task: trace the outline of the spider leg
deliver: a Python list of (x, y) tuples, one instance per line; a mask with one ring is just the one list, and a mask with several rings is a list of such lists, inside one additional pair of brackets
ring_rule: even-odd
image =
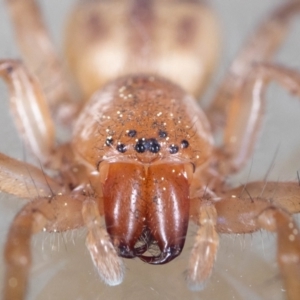
[(15, 218), (10, 228), (7, 239), (4, 254), (6, 269), (4, 287), (4, 300), (15, 300), (24, 299), (26, 292), (28, 278), (31, 261), (30, 240), (32, 235), (43, 230), (58, 232), (69, 230), (83, 226), (82, 216), (81, 212), (83, 197), (79, 195), (72, 196), (66, 195), (54, 196), (50, 198), (39, 198), (27, 204), (18, 214)]
[(43, 173), (43, 171), (36, 167), (32, 165), (17, 160), (0, 153), (0, 191), (8, 193), (17, 196), (21, 198), (31, 199), (39, 197), (47, 197), (52, 195), (61, 192), (62, 188), (59, 184), (50, 177)]
[(72, 100), (64, 72), (53, 45), (43, 21), (39, 8), (35, 1), (31, 0), (5, 0), (6, 4), (10, 13), (17, 41), (27, 68), (33, 74), (38, 77), (43, 90), (47, 95), (47, 100), (51, 113), (59, 121), (65, 122), (71, 118), (77, 108)]
[(220, 170), (221, 174), (227, 175), (238, 171), (242, 168), (249, 157), (251, 156), (264, 114), (265, 100), (265, 91), (270, 80), (275, 80), (291, 93), (300, 96), (300, 73), (282, 66), (269, 63), (256, 63), (252, 65), (252, 70), (249, 74), (243, 85), (237, 93), (231, 100), (229, 104), (228, 119), (224, 135), (224, 145), (219, 149), (221, 157)]
[(278, 8), (264, 21), (250, 37), (233, 62), (230, 67), (213, 100), (212, 104), (206, 113), (210, 120), (214, 130), (218, 129), (226, 124), (228, 112), (227, 108), (229, 103), (234, 102), (240, 93), (242, 89), (254, 62), (269, 62), (275, 54), (289, 30), (291, 22), (300, 11), (300, 1), (289, 1)]
[(44, 94), (38, 82), (26, 69), (20, 62), (13, 60), (0, 60), (0, 75), (6, 82), (10, 90), (10, 99), (11, 109), (14, 116), (14, 120), (24, 142), (41, 162), (42, 164), (46, 165), (53, 157), (55, 146), (55, 141), (54, 126), (46, 102)]
[(277, 233), (277, 258), (280, 269), (286, 288), (288, 299), (293, 300), (299, 299), (300, 291), (300, 233), (294, 220), (291, 213), (300, 212), (300, 205), (299, 196), (300, 188), (298, 183), (286, 182), (268, 182), (267, 184), (263, 182), (254, 182), (241, 187), (227, 191), (220, 195), (222, 200), (215, 203), (215, 207), (218, 215), (217, 228), (218, 232), (225, 233), (249, 233), (262, 229)]
[(28, 273), (30, 268), (31, 262), (30, 240), (32, 235), (43, 230), (51, 232), (61, 232), (77, 228), (86, 225), (88, 230), (86, 244), (96, 268), (102, 280), (107, 284), (112, 286), (122, 283), (125, 269), (122, 260), (118, 255), (105, 228), (101, 224), (101, 219), (98, 205), (93, 198), (84, 196), (79, 194), (65, 195), (59, 194), (55, 196), (40, 197), (29, 203), (21, 210), (15, 218), (11, 226), (9, 231), (5, 248), (5, 257), (6, 271), (4, 287), (4, 300), (13, 300), (24, 299), (26, 293)]
[[(187, 278), (186, 278), (190, 288), (193, 290), (200, 290), (205, 286), (206, 280), (210, 277), (216, 257), (219, 244), (219, 237), (216, 229), (217, 217), (217, 213), (215, 207), (210, 203), (201, 203), (201, 204), (196, 214), (195, 221), (199, 226), (191, 253), (188, 266), (187, 273)], [(199, 199), (194, 199), (198, 206), (199, 204)]]
[(102, 280), (108, 285), (113, 286), (120, 284), (123, 280), (125, 270), (122, 259), (118, 255), (105, 228), (101, 224), (101, 219), (99, 211), (98, 204), (92, 199), (87, 199), (83, 204), (83, 208), (82, 212), (85, 225), (88, 229), (88, 233), (86, 241), (86, 245), (91, 255), (94, 264)]

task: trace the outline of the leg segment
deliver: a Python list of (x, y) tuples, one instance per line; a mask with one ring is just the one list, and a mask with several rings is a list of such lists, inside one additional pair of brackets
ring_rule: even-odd
[(39, 197), (48, 197), (54, 194), (58, 194), (62, 191), (62, 187), (50, 177), (43, 173), (43, 171), (29, 164), (17, 160), (0, 153), (0, 191), (8, 193), (17, 196), (21, 198), (32, 199)]
[(291, 216), (283, 211), (272, 208), (269, 208), (259, 216), (258, 221), (262, 227), (270, 231), (275, 231), (277, 234), (277, 258), (281, 273), (283, 277), (287, 294), (287, 298), (290, 300), (295, 300), (299, 299), (300, 291), (300, 237), (299, 230), (296, 225)]
[(231, 99), (229, 104), (228, 119), (224, 136), (224, 145), (220, 151), (223, 156), (222, 163), (220, 167), (222, 173), (227, 175), (231, 173), (239, 171), (243, 166), (252, 153), (263, 116), (265, 104), (265, 91), (268, 83), (271, 79), (276, 81), (293, 94), (300, 96), (300, 75), (297, 71), (291, 70), (282, 66), (263, 63), (257, 63), (252, 65), (252, 69), (249, 73), (243, 85)]
[(48, 231), (64, 231), (79, 227), (83, 225), (82, 214), (81, 216), (82, 197), (58, 196), (50, 198), (40, 198), (26, 205), (16, 217), (9, 231), (4, 253), (5, 257), (6, 270), (4, 286), (4, 300), (21, 300), (25, 297), (30, 265), (31, 265), (30, 240), (33, 234), (45, 229)]
[(24, 299), (26, 292), (29, 271), (31, 263), (30, 240), (32, 235), (43, 230), (50, 232), (61, 232), (77, 228), (86, 225), (88, 229), (88, 234), (86, 242), (89, 251), (100, 276), (106, 284), (113, 286), (119, 284), (123, 281), (124, 273), (124, 268), (122, 260), (118, 255), (113, 245), (107, 232), (101, 225), (99, 209), (95, 199), (75, 194), (73, 195), (65, 195), (43, 198), (39, 198), (26, 205), (16, 217), (9, 231), (5, 248), (5, 255), (6, 271), (4, 287), (4, 300), (18, 300)]
[[(219, 243), (219, 238), (216, 229), (217, 215), (215, 207), (212, 204), (204, 203), (200, 205), (200, 210), (198, 214), (198, 223), (200, 227), (197, 232), (195, 242), (193, 246), (190, 258), (189, 263), (187, 274), (187, 281), (191, 289), (196, 290), (202, 289), (205, 285), (205, 281), (210, 277), (214, 263), (215, 261)], [(199, 205), (199, 200), (195, 200)]]
[(37, 81), (27, 71), (21, 63), (11, 60), (0, 60), (0, 75), (7, 83), (10, 89), (10, 96), (11, 109), (13, 113), (17, 128), (22, 135), (23, 140), (25, 143), (43, 164), (47, 163), (54, 151), (55, 146), (54, 133), (54, 126), (51, 118), (48, 109), (44, 95)]
[[(300, 212), (300, 185), (296, 182), (253, 182), (240, 187), (223, 192), (218, 195), (221, 200), (216, 202), (215, 206), (217, 210), (218, 217), (217, 228), (218, 232), (227, 233), (250, 233), (258, 230), (261, 228), (256, 221), (257, 217), (266, 209), (270, 207), (275, 207), (291, 214), (298, 213)], [(193, 205), (193, 210), (194, 212), (197, 208), (194, 203)]]
[(50, 38), (43, 22), (39, 8), (34, 0), (5, 0), (8, 7), (15, 30), (15, 34), (27, 68), (30, 72), (38, 77), (42, 87), (42, 89), (47, 95), (47, 100), (51, 113), (60, 121), (66, 120), (73, 114), (75, 108), (70, 95), (65, 78), (66, 78)]
[(88, 234), (86, 242), (87, 247), (90, 252), (93, 262), (102, 280), (108, 285), (113, 286), (120, 284), (123, 280), (124, 274), (124, 267), (122, 259), (118, 255), (106, 230), (101, 225), (99, 210), (97, 203), (92, 199), (87, 199), (83, 204), (83, 208), (82, 215), (83, 213), (84, 222), (88, 229)]
[(218, 232), (227, 233), (250, 233), (262, 229), (273, 231), (277, 234), (277, 257), (282, 276), (286, 287), (288, 299), (293, 300), (299, 299), (300, 291), (300, 235), (299, 230), (292, 217), (291, 212), (300, 212), (300, 207), (299, 194), (300, 188), (298, 183), (278, 183), (272, 182), (268, 183), (258, 182), (254, 182), (226, 192), (221, 195), (222, 200), (215, 203), (218, 216), (217, 227)]
[(269, 62), (281, 44), (287, 33), (291, 22), (296, 15), (300, 12), (300, 1), (290, 1), (277, 9), (260, 25), (242, 49), (233, 62), (215, 97), (211, 106), (207, 112), (212, 125), (218, 127), (223, 127), (226, 122), (227, 110), (227, 105), (235, 99), (239, 94), (249, 73), (252, 69), (253, 62)]

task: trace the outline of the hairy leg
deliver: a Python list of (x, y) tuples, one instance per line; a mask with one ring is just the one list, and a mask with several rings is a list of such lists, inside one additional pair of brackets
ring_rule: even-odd
[(191, 255), (187, 275), (188, 282), (193, 289), (201, 289), (210, 275), (212, 270), (217, 253), (219, 240), (218, 233), (237, 234), (251, 233), (263, 229), (270, 231), (274, 231), (277, 235), (277, 257), (280, 268), (286, 287), (289, 300), (297, 299), (300, 292), (300, 235), (297, 226), (293, 220), (292, 213), (300, 213), (300, 187), (298, 182), (252, 182), (237, 188), (224, 191), (217, 195), (210, 193), (203, 193), (201, 197), (191, 199), (191, 219), (200, 226), (197, 232), (195, 241)]
[[(300, 95), (300, 76), (298, 72), (270, 63), (273, 55), (285, 36), (289, 25), (294, 16), (300, 12), (300, 1), (294, 1), (286, 4), (271, 15), (258, 29), (233, 63), (227, 76), (223, 82), (211, 107), (208, 111), (209, 117), (213, 124), (219, 126), (225, 126), (224, 147), (219, 149), (218, 170), (223, 175), (229, 175), (240, 170), (252, 152), (263, 115), (265, 103), (264, 94), (270, 80), (275, 80), (293, 94)], [(250, 233), (262, 229), (277, 232), (277, 255), (280, 268), (286, 288), (288, 299), (298, 299), (300, 292), (300, 239), (299, 232), (290, 214), (300, 212), (299, 189), (298, 183), (255, 182), (238, 188), (219, 193), (220, 201), (216, 200), (215, 205), (217, 212), (217, 231), (225, 233)], [(224, 189), (222, 181), (216, 186), (216, 190)], [(199, 202), (192, 211), (199, 211)], [(196, 222), (197, 213), (193, 213)]]
[(55, 146), (54, 126), (46, 102), (44, 94), (40, 86), (35, 77), (31, 76), (24, 66), (20, 62), (13, 60), (0, 60), (0, 76), (5, 80), (10, 90), (10, 103), (12, 112), (14, 116), (14, 120), (24, 142), (30, 149), (33, 153), (43, 164), (47, 164), (53, 154)]
[[(217, 213), (215, 207), (211, 203), (207, 202), (202, 202), (200, 206), (199, 210), (196, 215), (195, 220), (199, 226), (191, 253), (187, 273), (187, 280), (189, 287), (193, 290), (199, 290), (203, 289), (207, 279), (210, 277), (214, 264), (216, 257), (219, 244), (219, 237), (216, 229), (217, 217)], [(199, 205), (200, 201), (198, 198), (193, 200)]]
[(300, 292), (300, 234), (296, 224), (293, 219), (292, 213), (300, 212), (300, 187), (298, 183), (288, 182), (255, 182), (227, 191), (220, 195), (222, 200), (216, 202), (215, 205), (218, 215), (217, 228), (218, 232), (229, 233), (249, 233), (262, 229), (277, 233), (277, 259), (287, 292), (287, 296), (289, 300), (295, 300), (299, 298)]
[(50, 197), (38, 198), (26, 205), (15, 218), (11, 226), (9, 231), (5, 248), (5, 257), (6, 271), (4, 287), (4, 300), (16, 300), (25, 298), (31, 260), (30, 242), (32, 235), (43, 230), (50, 232), (61, 232), (77, 228), (85, 225), (88, 230), (86, 244), (94, 264), (102, 280), (107, 284), (112, 286), (122, 283), (125, 269), (122, 260), (118, 255), (105, 228), (101, 224), (101, 219), (98, 205), (96, 199), (78, 194), (72, 194), (70, 195), (58, 195)]
[(64, 72), (47, 30), (45, 26), (38, 6), (34, 0), (5, 0), (14, 28), (16, 38), (26, 66), (30, 72), (38, 78), (43, 91), (47, 94), (47, 100), (51, 113), (59, 121), (65, 122), (70, 119), (77, 109), (72, 100)]
[(74, 196), (69, 196), (63, 195), (44, 198), (39, 198), (27, 204), (14, 219), (9, 231), (5, 248), (4, 255), (6, 270), (4, 286), (4, 300), (17, 300), (25, 298), (31, 262), (30, 239), (33, 234), (43, 230), (59, 232), (77, 228), (83, 225), (81, 210), (82, 207), (83, 197), (78, 195)]
[(113, 286), (120, 284), (123, 280), (125, 270), (122, 259), (118, 255), (105, 228), (101, 224), (101, 219), (98, 206), (94, 199), (87, 199), (83, 204), (83, 210), (82, 210), (84, 222), (88, 229), (88, 235), (86, 241), (86, 245), (91, 255), (94, 264), (102, 280), (108, 285)]
[(47, 197), (62, 192), (62, 187), (57, 182), (50, 177), (45, 174), (42, 170), (32, 165), (17, 160), (0, 153), (0, 191), (14, 195), (21, 198), (29, 199), (33, 199), (39, 197)]

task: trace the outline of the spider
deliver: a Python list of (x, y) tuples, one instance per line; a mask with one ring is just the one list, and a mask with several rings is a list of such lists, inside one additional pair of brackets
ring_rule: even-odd
[[(75, 212), (81, 211), (81, 196), (84, 196), (84, 200), (82, 200), (88, 208), (92, 208), (93, 199), (97, 194), (103, 192), (98, 190), (90, 177), (88, 181), (86, 178), (78, 178), (77, 173), (77, 169), (83, 173), (85, 168), (86, 167), (81, 164), (74, 166), (73, 164), (71, 169), (69, 168), (70, 160), (72, 161), (72, 154), (67, 154), (68, 149), (62, 147), (62, 160), (60, 157), (57, 162), (53, 160), (47, 161), (48, 158), (42, 150), (43, 155), (38, 154), (39, 158), (45, 167), (52, 167), (53, 169), (57, 168), (56, 163), (64, 162), (63, 168), (60, 168), (61, 172), (61, 176), (55, 181), (48, 177), (40, 171), (29, 166), (24, 167), (30, 175), (25, 178), (26, 186), (26, 192), (28, 192), (28, 188), (32, 194), (40, 189), (40, 188), (47, 191), (44, 196), (50, 196), (50, 198), (47, 198), (47, 204), (51, 207), (55, 206), (55, 218), (59, 218), (59, 212), (58, 207), (60, 203), (59, 199), (63, 199), (63, 205), (62, 210), (66, 203), (69, 207), (74, 205), (74, 215), (77, 216)], [(140, 257), (145, 260), (147, 260), (151, 263), (162, 263), (172, 259), (179, 254), (183, 245), (182, 239), (179, 241), (176, 240), (175, 245), (169, 246), (166, 247), (167, 251), (163, 250), (160, 254), (151, 256), (153, 257), (144, 256), (143, 251), (145, 250), (145, 246), (150, 248), (152, 242), (154, 245), (159, 243), (158, 238), (153, 238), (154, 232), (160, 228), (155, 227), (155, 230), (151, 230), (151, 226), (148, 226), (145, 230), (141, 235), (143, 236), (144, 244), (141, 246), (134, 247), (128, 250), (125, 246), (128, 246), (122, 240), (118, 239), (118, 234), (114, 234), (111, 230), (116, 226), (107, 226), (108, 231), (110, 231), (110, 237), (114, 242), (115, 248), (117, 248), (118, 252), (121, 256), (130, 257), (134, 255)], [(295, 230), (291, 227), (291, 223), (294, 227), (295, 226), (288, 218), (284, 209), (291, 210), (291, 207), (286, 203), (277, 206), (284, 206), (277, 209), (276, 203), (267, 201), (267, 205), (268, 206), (264, 207), (265, 203), (259, 200), (254, 196), (256, 194), (251, 190), (251, 186), (249, 183), (246, 188), (243, 185), (243, 190), (246, 195), (243, 194), (243, 199), (244, 203), (251, 203), (248, 205), (259, 205), (258, 212), (255, 209), (255, 215), (254, 220), (258, 220), (260, 226), (273, 230), (273, 228), (270, 228), (265, 222), (267, 218), (268, 221), (273, 220), (274, 216), (273, 215), (277, 216), (277, 220), (279, 220), (279, 217), (287, 220), (288, 227), (284, 233), (283, 237), (288, 237), (292, 235), (291, 239), (297, 240), (298, 236), (293, 230), (289, 236), (288, 228)], [(212, 203), (214, 203), (217, 208), (217, 211), (222, 213), (219, 215), (225, 214), (222, 209), (223, 201), (219, 199), (219, 195), (221, 192), (224, 199), (224, 192), (228, 196), (226, 193), (230, 193), (230, 200), (228, 200), (225, 202), (236, 201), (231, 198), (236, 195), (231, 192), (225, 192), (222, 184), (224, 180), (223, 176), (215, 177), (216, 181), (211, 181), (211, 177), (203, 171), (201, 173), (205, 179), (202, 179), (206, 182), (204, 191), (201, 188), (201, 197), (199, 196), (198, 202), (195, 202), (195, 211), (197, 210), (199, 205), (199, 200), (203, 204), (202, 208), (204, 208), (212, 222), (214, 218), (214, 209)], [(160, 149), (157, 149), (163, 144), (156, 137), (156, 139), (151, 136), (150, 138), (142, 137), (136, 140), (133, 148), (134, 148), (137, 153), (149, 152), (151, 155), (159, 153)], [(52, 218), (46, 214), (50, 211), (44, 212), (42, 208), (35, 206), (37, 202), (34, 201), (28, 205), (29, 209), (28, 214), (34, 216), (36, 221), (36, 225), (41, 226), (46, 218), (46, 224)], [(221, 149), (224, 159), (225, 165), (219, 164), (219, 161), (216, 162), (212, 160), (211, 164), (213, 168), (219, 171), (221, 175), (231, 174), (237, 170), (231, 168), (228, 170), (229, 165), (226, 165), (226, 161), (228, 161), (228, 153), (224, 153), (224, 150)], [(115, 133), (108, 132), (110, 133), (106, 137), (104, 145), (117, 151), (123, 153), (127, 151), (126, 147), (130, 147), (120, 141), (115, 144), (115, 148), (113, 148), (114, 139), (113, 137)], [(20, 285), (21, 279), (14, 277), (7, 277), (9, 285), (8, 288), (8, 294), (15, 291), (20, 292), (25, 292), (21, 287), (20, 289), (21, 283)], [(266, 64), (256, 65), (251, 64), (251, 68), (252, 68), (261, 76), (266, 76), (267, 72), (272, 71), (272, 66)], [(73, 194), (76, 193), (80, 199), (76, 202), (76, 198), (72, 200), (72, 205), (68, 201), (65, 195), (66, 193), (66, 187), (62, 188), (62, 186), (57, 184), (57, 180), (60, 183), (67, 183), (68, 188), (73, 190)], [(5, 73), (9, 75), (18, 70), (19, 64), (12, 61), (6, 61), (1, 65), (4, 66)], [(138, 84), (140, 81), (149, 84), (155, 80), (161, 81), (156, 77), (151, 75), (147, 77), (131, 78), (130, 81), (132, 80)], [(213, 230), (214, 226), (205, 220), (202, 220), (200, 228), (198, 233), (201, 237), (201, 230)], [(198, 285), (208, 277), (209, 277), (210, 271), (208, 271), (204, 277), (199, 278), (193, 279), (191, 273), (189, 276), (190, 283)], [(107, 167), (106, 163), (101, 160), (97, 162), (97, 166), (99, 173), (103, 175), (107, 172)], [(189, 165), (185, 170), (179, 173), (189, 178), (192, 173), (193, 175), (194, 166)], [(190, 141), (185, 139), (180, 139), (180, 146), (183, 150), (192, 146)], [(178, 144), (172, 143), (168, 147), (170, 154), (175, 154), (178, 152), (179, 148)], [(161, 138), (167, 138), (169, 132), (159, 128), (157, 131), (157, 135)], [(21, 194), (18, 194), (18, 189), (16, 189), (16, 186), (13, 187), (14, 191), (10, 187), (8, 192), (20, 196), (25, 197), (25, 194), (22, 194), (22, 184), (20, 183)], [(295, 287), (293, 288), (288, 288), (288, 293), (290, 293), (290, 298), (293, 299), (293, 294), (295, 298), (298, 293)], [(128, 129), (128, 132), (126, 132), (127, 137), (134, 137), (137, 133), (135, 129)], [(260, 193), (264, 189), (265, 193), (267, 189), (266, 187), (258, 184)], [(14, 232), (12, 228), (13, 233), (22, 235), (22, 230), (15, 230)], [(57, 113), (66, 111), (62, 108), (55, 114), (59, 118), (61, 117)], [(276, 187), (286, 187), (287, 184), (283, 185), (276, 184)], [(34, 153), (37, 149), (36, 147), (34, 150), (34, 145), (30, 144), (31, 147)], [(39, 191), (37, 197), (42, 197), (43, 192)], [(147, 163), (155, 165), (152, 160), (152, 155), (150, 160)], [(292, 189), (297, 188), (297, 184), (292, 184)], [(8, 239), (8, 246), (10, 241), (13, 243), (15, 241), (12, 239)], [(192, 267), (189, 269), (193, 269), (195, 265), (193, 261), (191, 263)], [(290, 76), (291, 79), (295, 79), (297, 76)], [(248, 80), (250, 87), (252, 84), (251, 80)], [(70, 107), (73, 108), (71, 102), (68, 111), (70, 111)], [(45, 205), (39, 199), (39, 203), (42, 203), (39, 205)], [(16, 250), (19, 250), (23, 248), (18, 246)], [(234, 218), (229, 218), (227, 221), (231, 220), (234, 221)], [(78, 203), (79, 203), (79, 207), (75, 207), (76, 203)], [(102, 172), (100, 171), (99, 166), (101, 167), (102, 163)], [(45, 228), (48, 226), (44, 225), (43, 224), (42, 229)], [(214, 242), (217, 243), (217, 238), (216, 236)], [(181, 181), (180, 185), (181, 187), (184, 185)], [(175, 85), (171, 88), (176, 90)], [(5, 191), (6, 186), (1, 188)], [(220, 222), (221, 218), (219, 220), (218, 226), (220, 226)], [(67, 225), (63, 224), (63, 226), (65, 229)], [(18, 221), (18, 216), (15, 223), (15, 225)], [(8, 166), (13, 166), (13, 161), (12, 163)], [(280, 195), (280, 190), (278, 193), (276, 196)], [(194, 205), (193, 201), (191, 201), (191, 205)], [(139, 215), (135, 217), (139, 220)], [(239, 230), (243, 231), (239, 225)], [(152, 239), (147, 237), (152, 235)], [(201, 275), (197, 271), (197, 276)], [(10, 297), (13, 299), (17, 299), (16, 297)], [(286, 69), (287, 77), (289, 74)], [(142, 151), (143, 147), (147, 150)], [(46, 161), (42, 160), (45, 156)], [(22, 181), (24, 187), (25, 186), (23, 182), (24, 178), (20, 182)], [(211, 257), (213, 262), (214, 255)], [(113, 261), (115, 262), (117, 258), (114, 258)], [(80, 219), (81, 215), (79, 214), (78, 218)], [(98, 223), (93, 223), (94, 225), (98, 225)], [(56, 226), (55, 228), (51, 230), (57, 230)], [(20, 169), (23, 166), (25, 165), (20, 165)], [(32, 180), (35, 184), (33, 187)], [(17, 274), (21, 274), (22, 276), (22, 271)], [(295, 3), (294, 6), (299, 7)], [(215, 108), (212, 112), (216, 112)], [(123, 112), (119, 111), (119, 115)], [(80, 184), (76, 182), (80, 180)], [(268, 185), (272, 185), (272, 183), (268, 183)], [(296, 206), (296, 202), (292, 204)], [(191, 251), (193, 251), (195, 255), (195, 249)], [(90, 92), (86, 91), (87, 95)], [(106, 282), (109, 282), (106, 277)], [(107, 180), (102, 178), (101, 178), (101, 180)], [(293, 212), (298, 210), (296, 208)], [(20, 265), (18, 269), (20, 272)], [(150, 219), (153, 218), (152, 214)], [(61, 104), (65, 105), (65, 103), (65, 102)], [(265, 196), (268, 198), (271, 196)], [(57, 226), (57, 223), (53, 225)], [(26, 244), (23, 244), (25, 248)], [(161, 249), (164, 246), (160, 246)], [(23, 278), (27, 278), (25, 275)], [(77, 160), (76, 158), (76, 163), (78, 163)], [(260, 205), (262, 205), (262, 208), (259, 206)], [(122, 89), (123, 86), (119, 88)], [(91, 214), (86, 214), (89, 216)], [(97, 219), (98, 215), (95, 218)], [(296, 87), (292, 87), (293, 89)], [(66, 106), (68, 106), (67, 102)], [(211, 119), (213, 118), (211, 115)], [(102, 149), (98, 149), (99, 151)], [(196, 215), (199, 213), (195, 213)], [(261, 78), (265, 79), (264, 77)], [(91, 189), (90, 184), (92, 187)], [(88, 120), (88, 118), (85, 119)], [(27, 136), (28, 139), (28, 133)], [(134, 176), (131, 177), (134, 178)], [(197, 190), (200, 191), (200, 189)], [(293, 193), (296, 194), (296, 192)], [(20, 214), (19, 217), (20, 220)], [(106, 222), (109, 223), (109, 221)]]

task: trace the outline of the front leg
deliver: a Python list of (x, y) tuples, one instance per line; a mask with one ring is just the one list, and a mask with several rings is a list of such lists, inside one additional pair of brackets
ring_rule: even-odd
[(258, 221), (261, 227), (277, 233), (277, 258), (281, 273), (282, 274), (287, 293), (288, 299), (293, 300), (299, 299), (300, 291), (300, 236), (299, 229), (295, 223), (291, 215), (283, 211), (273, 208), (269, 208), (259, 216)]
[(218, 216), (217, 227), (218, 232), (222, 233), (235, 234), (251, 233), (263, 229), (277, 233), (277, 259), (284, 282), (287, 293), (287, 299), (291, 300), (295, 300), (299, 299), (300, 291), (300, 234), (296, 224), (293, 219), (292, 213), (300, 213), (300, 203), (299, 198), (300, 188), (298, 183), (288, 182), (271, 182), (267, 183), (263, 182), (254, 182), (225, 192), (219, 195), (222, 200), (215, 202), (215, 205)]
[(4, 256), (6, 269), (4, 287), (4, 300), (20, 300), (25, 298), (27, 288), (27, 284), (31, 262), (30, 240), (32, 235), (44, 229), (51, 232), (60, 232), (80, 227), (83, 225), (83, 221), (81, 211), (82, 205), (84, 198), (78, 195), (74, 196), (63, 195), (44, 198), (39, 198), (27, 204), (19, 213), (15, 218), (10, 228), (5, 247)]
[(125, 269), (122, 260), (118, 255), (106, 230), (101, 225), (99, 209), (96, 199), (78, 194), (72, 194), (68, 195), (60, 195), (43, 198), (38, 198), (26, 205), (15, 218), (11, 226), (9, 231), (5, 248), (5, 260), (6, 270), (4, 286), (4, 300), (21, 300), (25, 298), (28, 283), (28, 279), (31, 262), (31, 257), (30, 242), (32, 235), (43, 230), (50, 232), (61, 232), (78, 228), (85, 225), (88, 230), (86, 242), (87, 247), (90, 253), (94, 264), (102, 280), (107, 284), (113, 286), (121, 283), (123, 279)]

